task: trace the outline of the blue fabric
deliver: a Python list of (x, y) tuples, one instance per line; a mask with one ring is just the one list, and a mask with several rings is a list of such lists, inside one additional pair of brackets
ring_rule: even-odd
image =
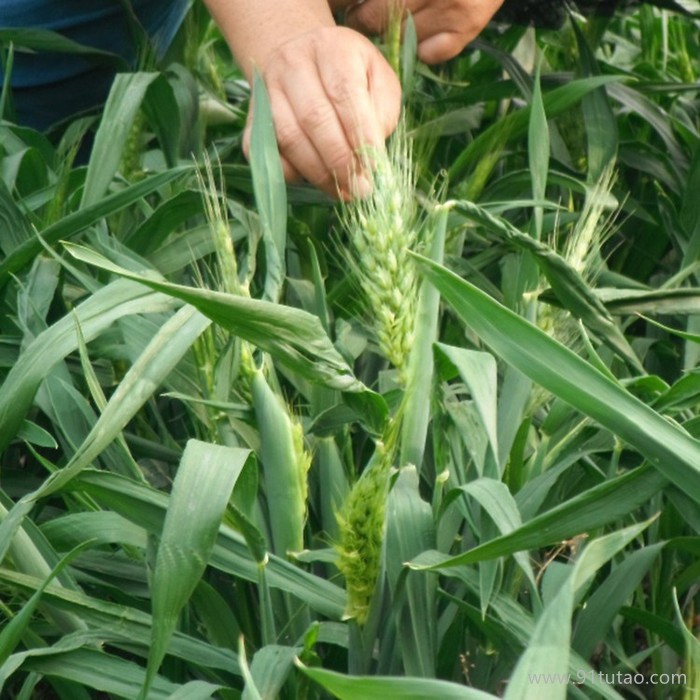
[[(132, 67), (136, 66), (138, 47), (134, 31), (145, 31), (156, 54), (162, 56), (172, 41), (189, 7), (189, 0), (0, 0), (0, 28), (39, 28), (55, 31), (80, 44), (119, 55)], [(16, 51), (10, 79), (19, 122), (42, 130), (59, 120), (102, 103), (108, 93), (115, 69), (95, 62), (90, 57), (61, 53)], [(136, 27), (125, 6), (130, 6), (138, 23)]]

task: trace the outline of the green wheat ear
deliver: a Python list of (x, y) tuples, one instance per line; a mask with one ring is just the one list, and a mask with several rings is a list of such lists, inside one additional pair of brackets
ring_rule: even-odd
[(348, 495), (337, 517), (340, 535), (337, 549), (339, 556), (338, 567), (345, 578), (347, 595), (346, 618), (353, 619), (360, 625), (364, 625), (367, 619), (374, 590), (381, 571), (382, 551), (384, 537), (386, 502), (389, 475), (392, 461), (391, 451), (378, 441), (372, 461)]
[(347, 204), (343, 211), (343, 221), (352, 249), (344, 253), (359, 283), (373, 325), (380, 351), (399, 370), (400, 376), (404, 378), (410, 349), (413, 343), (418, 293), (418, 275), (409, 254), (418, 241), (418, 213), (414, 195), (415, 178), (411, 144), (403, 120), (384, 151), (366, 154), (367, 165), (372, 165), (372, 191), (370, 195)]

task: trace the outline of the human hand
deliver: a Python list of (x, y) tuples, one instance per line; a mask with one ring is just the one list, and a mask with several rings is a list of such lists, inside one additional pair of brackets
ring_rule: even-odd
[[(421, 60), (430, 64), (447, 60), (455, 56), (482, 31), (502, 4), (504, 0), (399, 0), (407, 11), (411, 12), (415, 24), (418, 41), (418, 55)], [(385, 31), (390, 10), (393, 0), (367, 0), (353, 3), (349, 0), (333, 0), (332, 5), (336, 8), (347, 7), (346, 21), (349, 26), (369, 34), (378, 34)]]
[[(289, 181), (305, 179), (331, 195), (347, 199), (368, 194), (371, 188), (370, 181), (363, 169), (367, 159), (361, 153), (383, 148), (386, 137), (395, 129), (400, 112), (401, 90), (398, 79), (377, 48), (365, 37), (350, 28), (332, 26), (313, 30), (285, 42), (269, 55), (262, 69), (262, 76), (267, 87), (285, 178)], [(244, 151), (248, 155), (253, 104), (244, 136)]]

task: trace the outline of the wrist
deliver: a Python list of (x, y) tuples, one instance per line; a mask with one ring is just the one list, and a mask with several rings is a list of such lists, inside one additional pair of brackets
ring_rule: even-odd
[(206, 5), (223, 34), (239, 66), (250, 81), (254, 69), (263, 70), (269, 59), (281, 46), (306, 34), (320, 29), (336, 26), (328, 0), (205, 0)]

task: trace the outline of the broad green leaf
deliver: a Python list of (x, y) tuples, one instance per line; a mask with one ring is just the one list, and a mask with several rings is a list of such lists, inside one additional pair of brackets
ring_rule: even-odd
[(73, 548), (83, 541), (86, 531), (90, 533), (91, 541), (101, 544), (122, 544), (145, 549), (146, 545), (146, 537), (143, 529), (125, 519), (116, 513), (105, 511), (85, 511), (71, 513), (51, 519), (41, 525), (41, 531), (57, 551), (65, 551)]
[[(534, 633), (536, 623), (531, 613), (524, 608), (520, 603), (509, 595), (497, 591), (491, 602), (491, 616), (486, 619), (486, 623), (493, 620), (495, 615), (500, 626), (499, 631), (508, 635), (511, 643), (516, 642), (521, 648), (526, 648)], [(570, 665), (568, 671), (573, 676), (582, 671), (585, 675), (582, 681), (595, 690), (597, 694), (609, 700), (621, 700), (621, 696), (611, 687), (606, 684), (602, 685), (598, 683), (591, 685), (591, 679), (595, 673), (587, 661), (573, 651), (570, 654)], [(441, 574), (461, 580), (473, 595), (478, 596), (480, 587), (478, 572), (468, 567), (446, 568)], [(469, 610), (461, 600), (448, 596), (450, 600), (464, 609)], [(483, 619), (480, 610), (472, 609), (478, 621)], [(541, 688), (546, 687), (542, 683)]]
[(216, 323), (256, 345), (311, 380), (321, 382), (332, 388), (353, 392), (362, 392), (366, 389), (354, 376), (350, 368), (333, 346), (317, 317), (295, 308), (264, 301), (207, 290), (173, 284), (133, 273), (112, 263), (102, 256), (82, 246), (65, 244), (70, 253), (79, 259), (180, 299), (194, 306)]
[(504, 360), (542, 386), (626, 441), (644, 455), (661, 474), (687, 493), (695, 502), (700, 503), (700, 443), (680, 427), (661, 416), (571, 351), (467, 282), (445, 269), (423, 258), (422, 266), (427, 276), (464, 321)]
[(687, 662), (686, 666), (690, 674), (688, 685), (689, 688), (694, 688), (700, 676), (700, 641), (688, 627), (685, 621), (677, 597), (676, 592), (674, 589), (673, 596), (674, 609), (676, 620), (681, 629), (686, 648), (685, 651)]
[[(294, 658), (301, 650), (297, 648), (274, 645), (268, 645), (257, 651), (253, 657), (250, 667), (250, 674), (261, 700), (274, 700), (280, 696), (283, 686), (294, 666)], [(253, 696), (246, 687), (243, 694), (243, 700), (252, 700)]]
[(350, 486), (338, 445), (332, 437), (319, 437), (316, 441), (315, 467), (311, 470), (316, 470), (319, 493), (322, 524), (322, 530), (328, 534), (332, 540), (337, 540), (338, 534), (338, 525), (336, 516), (349, 492)]
[[(163, 253), (161, 247), (165, 239), (176, 231), (183, 224), (188, 220), (203, 213), (203, 202), (202, 193), (196, 190), (184, 189), (166, 200), (156, 208), (146, 220), (128, 236), (126, 240), (130, 248), (143, 255), (154, 252)], [(211, 233), (207, 226), (207, 238), (211, 240)], [(156, 265), (157, 269), (163, 269), (161, 265)], [(191, 261), (191, 251), (188, 261)]]
[(399, 700), (457, 700), (491, 700), (496, 696), (465, 686), (440, 680), (413, 678), (370, 676), (348, 676), (322, 669), (303, 666), (297, 661), (300, 670), (340, 700), (385, 700), (390, 697)]
[[(434, 364), (432, 346), (438, 337), (439, 309), (440, 296), (430, 284), (424, 282), (420, 289), (415, 324), (415, 339), (409, 355), (405, 393), (402, 404), (403, 415), (400, 460), (402, 465), (414, 464), (419, 470), (422, 468), (423, 458), (431, 413), (431, 400), (433, 384)], [(443, 261), (447, 221), (450, 207), (442, 206), (432, 213), (429, 254), (431, 259), (438, 263)]]
[(253, 82), (253, 93), (254, 115), (251, 133), (250, 148), (250, 162), (254, 192), (260, 218), (263, 226), (267, 266), (267, 276), (265, 286), (265, 299), (272, 301), (278, 301), (285, 276), (285, 252), (287, 228), (287, 204), (285, 183), (277, 143), (272, 114), (265, 84), (261, 76), (256, 71)]
[[(180, 140), (182, 129), (179, 106), (174, 93), (173, 86), (166, 75), (160, 74), (147, 85), (138, 105), (134, 102), (135, 106), (141, 107), (149, 122), (156, 133), (168, 167), (174, 167), (177, 163), (180, 152)], [(128, 141), (129, 134), (127, 134), (126, 148), (117, 149), (123, 153), (127, 153), (130, 145)], [(106, 112), (102, 118), (103, 122), (110, 123), (114, 121), (114, 117), (106, 122), (108, 118)], [(123, 120), (123, 113), (120, 108), (119, 121)], [(132, 121), (131, 129), (133, 138), (134, 122)]]
[(593, 654), (596, 644), (603, 640), (620, 609), (630, 599), (655, 560), (665, 546), (664, 541), (643, 548), (632, 553), (621, 562), (606, 579), (597, 588), (587, 601), (586, 605), (577, 618), (571, 645), (583, 658), (588, 658)]
[(128, 372), (113, 394), (94, 427), (68, 465), (48, 479), (28, 500), (33, 500), (44, 497), (60, 489), (73, 477), (92, 462), (120, 433), (129, 421), (157, 389), (196, 339), (210, 325), (208, 320), (190, 307), (183, 307), (164, 324)]
[(621, 616), (656, 635), (676, 653), (680, 656), (683, 656), (685, 652), (685, 642), (681, 630), (664, 616), (656, 615), (646, 610), (640, 608), (626, 607), (621, 607), (620, 612)]
[[(545, 198), (549, 167), (550, 149), (549, 128), (542, 97), (540, 78), (540, 68), (538, 67), (533, 90), (528, 131), (528, 140), (529, 166), (532, 183), (532, 195), (534, 200), (541, 200)], [(542, 227), (543, 211), (539, 206), (534, 209), (534, 228), (533, 235), (536, 240), (540, 240), (542, 236)]]
[(95, 48), (75, 41), (60, 33), (36, 27), (3, 27), (0, 31), (0, 44), (12, 43), (16, 46), (33, 51), (49, 51), (55, 53), (73, 54), (88, 57), (92, 62), (110, 65), (120, 68), (126, 68), (126, 64), (123, 58), (117, 54)]
[[(505, 484), (494, 479), (486, 478), (480, 478), (459, 487), (464, 494), (476, 500), (481, 507), (484, 514), (493, 521), (502, 536), (506, 536), (522, 528), (522, 521), (515, 500)], [(513, 556), (532, 585), (532, 590), (536, 591), (536, 585), (534, 576), (528, 556), (523, 552), (516, 552)]]
[[(81, 591), (65, 589), (51, 584), (43, 590), (42, 599), (53, 608), (79, 617), (89, 629), (83, 633), (85, 640), (91, 635), (104, 643), (108, 641), (115, 646), (139, 651), (143, 658), (147, 657), (151, 639), (152, 617), (140, 609), (88, 596)], [(240, 674), (237, 656), (229, 649), (225, 649), (177, 631), (170, 640), (168, 654), (181, 660), (193, 662), (203, 667)], [(43, 579), (0, 568), (0, 580), (17, 590), (31, 595), (42, 587)]]
[(243, 678), (245, 683), (244, 690), (244, 696), (246, 700), (263, 700), (261, 695), (257, 688), (255, 681), (252, 676), (247, 660), (245, 646), (245, 642), (242, 635), (239, 639), (239, 656)]
[(0, 178), (0, 224), (2, 228), (2, 236), (0, 236), (0, 250), (7, 256), (33, 237), (33, 231), (30, 222), (25, 214), (19, 207), (5, 183)]
[(435, 346), (438, 353), (444, 356), (454, 367), (467, 387), (475, 406), (497, 464), (500, 463), (498, 451), (497, 400), (497, 366), (494, 356), (488, 353), (464, 349), (439, 343)]
[[(528, 106), (510, 114), (497, 122), (492, 126), (482, 131), (479, 135), (455, 160), (449, 170), (449, 181), (457, 181), (462, 178), (471, 164), (476, 161), (489, 144), (495, 133), (500, 141), (506, 133), (509, 140), (525, 133), (528, 128), (531, 108)], [(543, 103), (545, 111), (550, 119), (565, 111), (580, 101), (586, 94), (600, 87), (621, 81), (624, 76), (614, 75), (608, 76), (598, 76), (570, 81), (565, 85), (554, 89), (543, 95)]]
[[(63, 239), (67, 239), (81, 232), (103, 218), (124, 209), (191, 170), (191, 166), (180, 166), (152, 176), (105, 197), (95, 203), (65, 217), (41, 231), (41, 238), (47, 244), (51, 245)], [(36, 257), (42, 251), (42, 243), (38, 237), (34, 236), (12, 250), (0, 263), (0, 288), (5, 284), (11, 275), (21, 269)]]
[(412, 14), (409, 13), (404, 23), (403, 32), (401, 54), (401, 76), (402, 92), (405, 101), (411, 94), (415, 80), (415, 76), (417, 57), (417, 37), (415, 23)]
[[(2, 561), (16, 529), (37, 500), (56, 492), (90, 464), (119, 434), (136, 413), (158, 388), (194, 342), (209, 324), (208, 320), (190, 307), (183, 307), (165, 323), (116, 389), (102, 414), (80, 447), (66, 466), (53, 474), (35, 491), (24, 496), (12, 509), (9, 515), (0, 525), (0, 561)], [(22, 397), (29, 403), (36, 387), (20, 386), (23, 391)], [(0, 417), (5, 390), (9, 377), (0, 393)], [(36, 354), (43, 354), (47, 349), (40, 344)], [(72, 343), (73, 339), (63, 335), (64, 344)], [(43, 374), (40, 366), (34, 372), (39, 375)], [(73, 318), (67, 317), (62, 320), (73, 322)], [(88, 336), (85, 324), (82, 331)], [(0, 436), (4, 426), (0, 422)], [(36, 376), (36, 382), (40, 382), (41, 376)], [(55, 348), (48, 349), (55, 352)]]
[(304, 440), (295, 439), (294, 430), (301, 430), (301, 425), (294, 426), (288, 409), (281, 398), (272, 390), (261, 370), (256, 370), (251, 380), (252, 400), (261, 441), (260, 455), (265, 481), (265, 493), (268, 506), (273, 551), (279, 556), (286, 557), (288, 552), (298, 552), (304, 548), (303, 532), (307, 507), (306, 497), (307, 487), (307, 477), (304, 456), (296, 443)]
[(454, 205), (457, 210), (503, 240), (507, 241), (517, 249), (529, 252), (550, 284), (560, 303), (575, 317), (580, 319), (633, 367), (641, 369), (640, 362), (624, 336), (606, 308), (588, 286), (580, 274), (560, 255), (550, 247), (521, 232), (506, 220), (492, 215), (482, 207), (467, 201), (460, 201)]
[[(107, 472), (84, 471), (67, 487), (76, 492), (89, 494), (114, 511), (145, 529), (150, 533), (158, 535), (162, 530), (168, 499), (167, 495), (147, 486)], [(322, 578), (311, 574), (276, 556), (270, 555), (267, 567), (267, 574), (270, 585), (300, 598), (312, 608), (327, 617), (338, 620), (342, 617), (345, 607), (345, 595), (342, 589)], [(258, 563), (249, 550), (243, 537), (225, 524), (221, 529), (211, 557), (212, 566), (252, 582), (258, 582)]]
[(669, 482), (659, 473), (648, 465), (603, 483), (533, 518), (509, 534), (478, 545), (467, 552), (453, 557), (439, 552), (426, 552), (410, 563), (412, 567), (438, 569), (474, 563), (487, 559), (554, 544), (613, 522), (631, 513), (657, 494)]
[(221, 446), (190, 440), (183, 454), (174, 482), (158, 548), (152, 586), (153, 632), (148, 664), (148, 671), (141, 697), (147, 698), (151, 683), (166, 653), (169, 640), (175, 628), (179, 614), (193, 592), (204, 572), (212, 551), (222, 519), (234, 486), (250, 454), (248, 450)]
[(30, 421), (25, 419), (22, 423), (17, 433), (16, 437), (29, 443), (34, 445), (51, 449), (57, 449), (58, 445), (53, 436), (41, 427)]
[(20, 611), (6, 623), (0, 632), (0, 667), (4, 663), (20, 641), (34, 614), (39, 605), (43, 593), (46, 588), (61, 571), (84, 549), (93, 543), (89, 541), (82, 543), (65, 555), (24, 605)]
[[(617, 122), (609, 102), (604, 86), (600, 86), (582, 98), (582, 109), (587, 139), (588, 177), (589, 181), (595, 182), (601, 177), (605, 170), (614, 160), (617, 152), (618, 140), (618, 131)], [(594, 76), (600, 74), (595, 58), (586, 38), (577, 21), (572, 21), (572, 27), (575, 35), (579, 53), (579, 59), (585, 76)]]
[(191, 681), (181, 686), (169, 696), (169, 700), (209, 700), (217, 694), (217, 692), (224, 690), (226, 686), (218, 685), (199, 680)]
[(685, 152), (676, 136), (672, 127), (673, 121), (665, 110), (650, 98), (630, 85), (626, 85), (619, 81), (608, 81), (607, 88), (609, 95), (620, 103), (625, 109), (636, 113), (655, 130), (663, 142), (667, 153), (671, 156), (678, 175), (683, 176), (687, 171), (689, 163)]
[(149, 73), (118, 73), (111, 87), (91, 152), (80, 208), (84, 209), (99, 202), (104, 197), (122, 159), (126, 144), (147, 89), (161, 74), (153, 72)]
[(619, 315), (640, 314), (693, 314), (700, 313), (700, 290), (696, 287), (669, 289), (659, 289), (655, 290), (615, 288), (606, 287), (596, 289), (596, 294), (604, 304), (611, 314)]
[[(137, 697), (145, 675), (145, 670), (134, 662), (91, 649), (84, 648), (61, 653), (54, 650), (44, 655), (26, 656), (21, 669), (49, 676), (55, 676), (78, 683), (92, 689), (112, 694), (118, 697), (129, 698)], [(150, 691), (149, 700), (168, 700), (178, 689), (177, 685), (158, 676), (154, 681)]]
[(437, 582), (436, 577), (414, 572), (405, 572), (404, 563), (427, 549), (435, 547), (436, 535), (431, 506), (420, 497), (418, 472), (414, 466), (408, 466), (402, 469), (388, 496), (386, 510), (386, 560), (385, 565), (394, 597), (394, 611), (396, 615), (400, 655), (405, 675), (429, 678), (434, 677), (438, 643), (437, 632), (437, 602), (436, 598)]
[(228, 602), (216, 588), (204, 580), (200, 580), (190, 600), (191, 605), (199, 624), (204, 631), (205, 638), (216, 647), (228, 649), (236, 649), (241, 632), (233, 611)]
[(594, 540), (586, 547), (573, 565), (566, 581), (552, 601), (546, 605), (535, 627), (533, 634), (508, 683), (505, 695), (506, 700), (540, 700), (545, 697), (549, 700), (564, 700), (568, 692), (568, 682), (542, 683), (536, 681), (546, 676), (558, 679), (568, 679), (570, 666), (570, 651), (571, 619), (577, 592), (587, 584), (599, 568), (641, 533), (650, 523), (646, 522)]

